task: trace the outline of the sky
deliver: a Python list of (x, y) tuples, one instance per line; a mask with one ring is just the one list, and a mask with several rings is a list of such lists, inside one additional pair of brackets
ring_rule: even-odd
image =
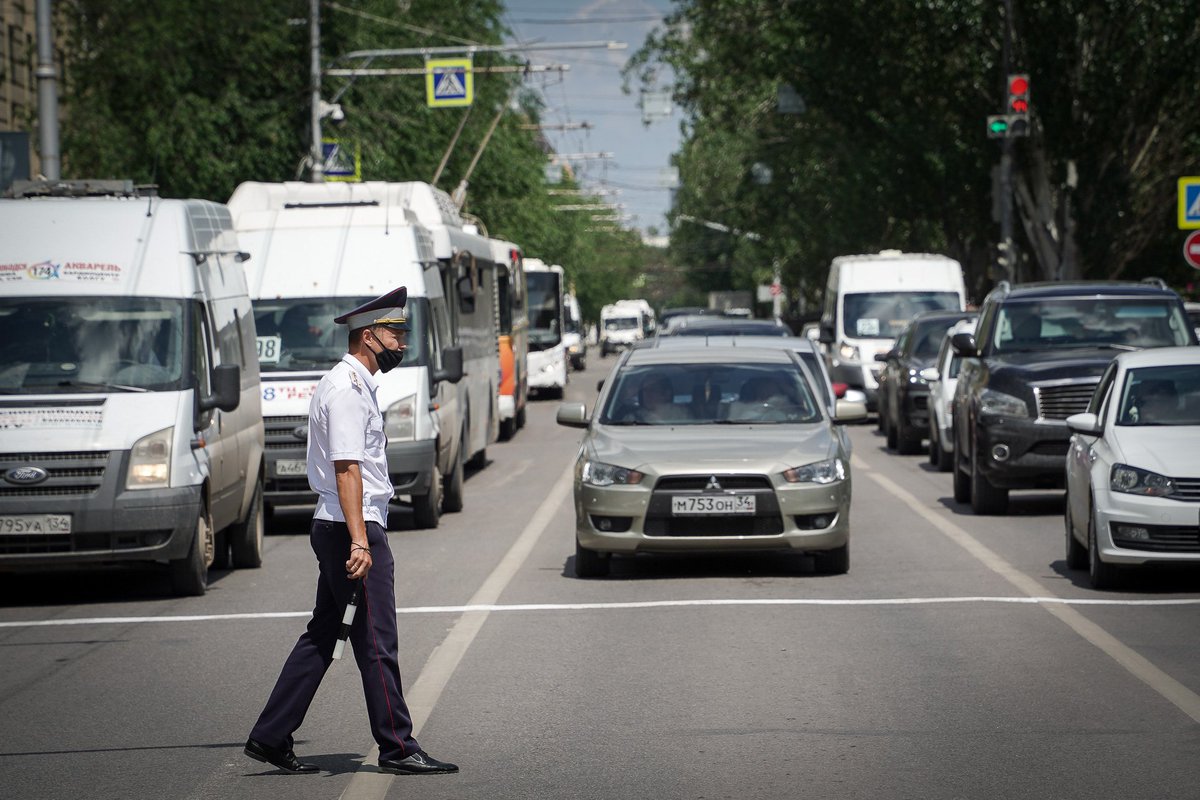
[(530, 74), (525, 87), (540, 93), (545, 103), (543, 125), (589, 123), (591, 129), (543, 132), (559, 154), (611, 153), (613, 158), (571, 161), (578, 179), (587, 188), (617, 191), (603, 199), (624, 205), (622, 226), (639, 229), (645, 234), (652, 228), (665, 236), (668, 228), (665, 215), (670, 205), (671, 191), (663, 185), (662, 171), (670, 166), (670, 157), (680, 146), (680, 110), (644, 125), (638, 92), (623, 94), (621, 69), (671, 9), (672, 0), (509, 0), (503, 20), (512, 32), (512, 42), (553, 44), (598, 41), (626, 42), (625, 50), (587, 49), (537, 50), (527, 54), (532, 64), (566, 64), (570, 70)]

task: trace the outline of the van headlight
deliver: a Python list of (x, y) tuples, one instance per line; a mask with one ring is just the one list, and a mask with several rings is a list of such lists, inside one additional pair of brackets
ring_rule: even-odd
[(385, 412), (385, 434), (388, 440), (413, 440), (415, 436), (415, 423), (417, 394), (412, 394), (390, 405)]
[(126, 490), (164, 488), (168, 487), (169, 483), (173, 427), (169, 427), (141, 438), (132, 446), (126, 484)]
[(615, 485), (634, 485), (639, 484), (644, 476), (641, 472), (601, 462), (587, 461), (582, 468), (581, 479), (584, 484), (600, 487), (605, 487)]
[(856, 345), (846, 344), (839, 345), (838, 351), (839, 357), (846, 362), (857, 362), (861, 360), (860, 351)]
[(837, 457), (789, 469), (782, 473), (785, 480), (791, 483), (806, 483), (829, 484), (844, 480), (846, 476), (846, 468), (842, 459)]

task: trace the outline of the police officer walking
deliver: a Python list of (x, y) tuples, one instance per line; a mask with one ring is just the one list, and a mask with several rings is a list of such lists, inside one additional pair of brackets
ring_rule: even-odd
[(383, 419), (376, 400), (376, 372), (387, 372), (401, 363), (410, 326), (405, 316), (406, 288), (401, 287), (334, 319), (349, 328), (348, 353), (319, 382), (310, 405), (307, 465), (309, 484), (319, 496), (310, 531), (310, 542), (318, 560), (319, 575), (313, 616), (286, 661), (275, 686), (246, 743), (245, 755), (291, 773), (317, 773), (317, 765), (299, 762), (293, 751), (293, 733), (299, 728), (331, 661), (343, 614), (357, 581), (361, 581), (359, 605), (349, 636), (361, 675), (371, 729), (379, 748), (379, 768), (394, 774), (457, 773), (458, 766), (429, 757), (413, 737), (411, 716), (402, 693), (397, 654), (398, 641), (394, 585), (394, 564), (386, 534), (387, 507), (393, 493), (387, 468)]

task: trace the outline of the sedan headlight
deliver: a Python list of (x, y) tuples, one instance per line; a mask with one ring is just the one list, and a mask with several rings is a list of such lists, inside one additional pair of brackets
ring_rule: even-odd
[(385, 414), (385, 433), (388, 439), (396, 441), (415, 439), (415, 422), (417, 394), (412, 394), (390, 405)]
[(1029, 417), (1029, 412), (1025, 401), (1020, 398), (1005, 393), (990, 389), (985, 389), (981, 392), (979, 413), (983, 414), (1014, 417)]
[(173, 432), (173, 427), (169, 427), (141, 438), (131, 448), (130, 459), (126, 485), (126, 490), (165, 488), (169, 486), (169, 478)]
[(806, 483), (829, 484), (844, 480), (846, 476), (846, 469), (843, 460), (836, 457), (806, 465), (789, 469), (783, 472), (783, 476), (789, 483)]
[(860, 360), (860, 352), (857, 346), (849, 344), (840, 344), (838, 351), (839, 356), (843, 361), (856, 362)]
[(641, 472), (601, 462), (587, 461), (583, 466), (581, 477), (582, 483), (593, 486), (602, 487), (616, 485), (635, 485), (640, 483), (644, 476)]
[(1113, 465), (1110, 475), (1110, 487), (1112, 491), (1146, 496), (1161, 497), (1173, 494), (1176, 487), (1173, 479), (1153, 472), (1118, 463)]

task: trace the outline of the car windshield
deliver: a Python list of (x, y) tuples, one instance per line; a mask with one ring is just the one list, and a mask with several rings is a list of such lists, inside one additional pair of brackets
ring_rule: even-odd
[(1128, 371), (1122, 390), (1117, 426), (1200, 426), (1200, 366), (1193, 364), (1132, 369)]
[(604, 322), (604, 328), (609, 331), (624, 330), (637, 330), (640, 326), (639, 321), (637, 317), (622, 317), (618, 318), (607, 318)]
[[(265, 373), (312, 370), (326, 370), (341, 359), (347, 350), (347, 327), (334, 322), (335, 317), (372, 299), (368, 297), (340, 297), (336, 298), (302, 298), (262, 299), (253, 301), (260, 371)], [(405, 308), (412, 329), (407, 338), (407, 349), (401, 367), (424, 364), (424, 301), (420, 298), (411, 298)]]
[(184, 336), (185, 300), (135, 297), (59, 297), (47, 298), (0, 297), (0, 394), (63, 393), (86, 391), (158, 391), (179, 389), (185, 385), (185, 358)]
[(526, 274), (527, 282), (527, 303), (529, 322), (529, 343), (532, 350), (550, 349), (561, 342), (563, 309), (560, 276), (555, 272), (530, 272)]
[(801, 370), (796, 365), (762, 364), (704, 364), (634, 365), (617, 375), (601, 416), (601, 423), (631, 425), (782, 424), (815, 423), (823, 419), (821, 408)]
[(915, 340), (913, 350), (913, 356), (916, 360), (924, 362), (931, 362), (936, 359), (940, 346), (953, 320), (945, 320), (943, 321), (930, 321), (919, 323), (914, 331)]
[(1054, 298), (1051, 302), (1023, 301), (1007, 301), (999, 310), (991, 344), (991, 352), (1014, 352), (1059, 349), (1067, 347), (1109, 347), (1125, 349), (1189, 344), (1188, 324), (1177, 304), (1166, 300), (1112, 297), (1088, 298)]
[(855, 293), (845, 295), (843, 303), (843, 321), (844, 335), (856, 338), (896, 338), (917, 314), (928, 311), (960, 309), (960, 296), (955, 292), (924, 291), (920, 292)]

